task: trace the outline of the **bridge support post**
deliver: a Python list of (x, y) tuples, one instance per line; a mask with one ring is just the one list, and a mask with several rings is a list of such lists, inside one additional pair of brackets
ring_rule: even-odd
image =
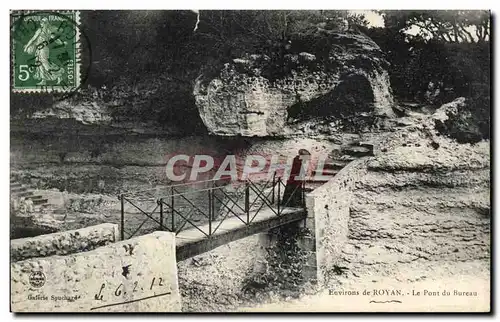
[(305, 182), (306, 182), (304, 179), (301, 183), (301, 203), (302, 207), (306, 208), (305, 193)]
[(249, 210), (250, 212), (249, 191), (249, 184), (247, 180), (245, 183), (245, 209), (247, 220), (247, 224), (250, 224), (250, 215)]
[(124, 240), (124, 197), (122, 193), (119, 198), (121, 203), (121, 209), (120, 226), (120, 239), (123, 240)]
[(162, 198), (157, 202), (159, 202), (160, 214), (160, 225), (159, 230), (163, 230), (163, 224), (164, 220), (163, 215), (163, 203)]
[(213, 192), (212, 190), (208, 190), (208, 198), (209, 206), (208, 204), (209, 212), (208, 216), (209, 222), (209, 237), (212, 233), (212, 224), (213, 214), (212, 210), (213, 196)]
[(281, 178), (278, 178), (278, 184), (277, 182), (278, 188), (278, 193), (277, 191), (278, 196), (276, 197), (278, 197), (277, 204), (277, 209), (278, 217), (280, 214), (281, 194)]
[(273, 173), (272, 184), (272, 197), (271, 204), (274, 204), (275, 200), (275, 193), (276, 177), (276, 172)]
[(174, 210), (174, 189), (175, 188), (171, 187), (171, 210), (172, 214), (171, 219), (171, 231), (175, 233), (175, 229)]
[(215, 201), (215, 192), (216, 187), (215, 182), (212, 181), (212, 201), (211, 206), (212, 220), (215, 220), (216, 218)]

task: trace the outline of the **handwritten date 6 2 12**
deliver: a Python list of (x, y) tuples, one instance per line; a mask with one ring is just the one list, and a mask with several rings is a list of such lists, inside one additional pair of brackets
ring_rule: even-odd
[(126, 290), (122, 282), (116, 288), (112, 289), (107, 289), (106, 283), (102, 283), (99, 291), (95, 294), (94, 299), (97, 300), (103, 300), (104, 296), (107, 292), (111, 291), (111, 295), (117, 297), (128, 294), (128, 292), (132, 293), (145, 291), (152, 290), (159, 287), (165, 286), (163, 278), (159, 277), (153, 277), (150, 282), (145, 285), (139, 281), (133, 281), (131, 289)]

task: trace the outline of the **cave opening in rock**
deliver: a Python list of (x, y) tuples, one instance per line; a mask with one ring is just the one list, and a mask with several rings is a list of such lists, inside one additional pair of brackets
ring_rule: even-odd
[(336, 119), (341, 119), (346, 120), (362, 113), (368, 113), (373, 111), (374, 107), (374, 96), (372, 88), (369, 81), (365, 76), (357, 74), (351, 74), (342, 78), (337, 86), (330, 92), (322, 96), (305, 103), (300, 101), (292, 106), (288, 110), (288, 118), (292, 120), (305, 120), (313, 118), (322, 118), (327, 120)]

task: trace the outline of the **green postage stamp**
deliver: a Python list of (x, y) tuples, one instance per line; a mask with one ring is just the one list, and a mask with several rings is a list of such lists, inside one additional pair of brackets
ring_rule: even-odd
[(12, 91), (21, 93), (38, 92), (74, 92), (80, 87), (80, 44), (79, 11), (17, 11), (11, 13), (11, 40), (12, 62)]

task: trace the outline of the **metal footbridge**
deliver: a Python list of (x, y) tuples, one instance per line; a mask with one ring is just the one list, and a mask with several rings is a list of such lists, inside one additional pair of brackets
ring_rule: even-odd
[(306, 217), (304, 183), (296, 182), (287, 186), (282, 177), (277, 177), (275, 173), (271, 179), (266, 181), (255, 181), (249, 180), (233, 182), (226, 180), (209, 180), (171, 185), (165, 187), (118, 195), (121, 203), (120, 232), (122, 240), (157, 230), (168, 231), (176, 233), (176, 252), (178, 261), (200, 254), (236, 240), (294, 222), (302, 220)]

